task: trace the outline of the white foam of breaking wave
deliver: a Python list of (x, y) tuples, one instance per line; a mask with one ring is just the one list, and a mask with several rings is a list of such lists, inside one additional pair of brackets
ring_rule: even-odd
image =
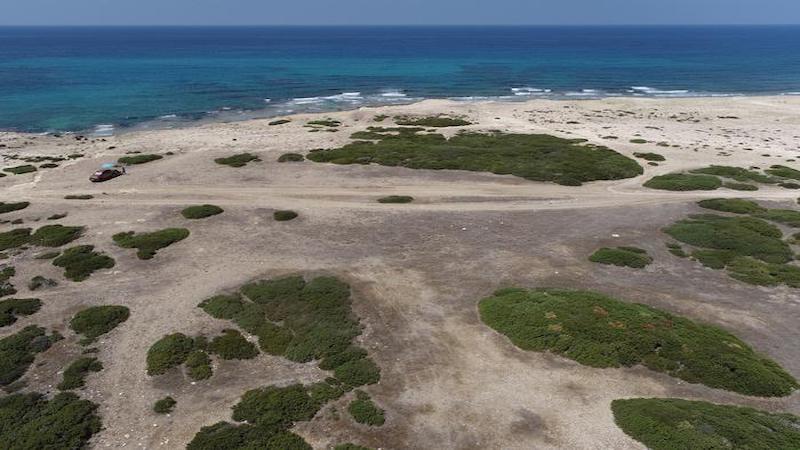
[(544, 89), (528, 87), (512, 87), (511, 89), (512, 93), (516, 96), (528, 96), (545, 95), (551, 93), (551, 89)]
[(594, 89), (583, 89), (578, 92), (567, 92), (563, 95), (570, 97), (594, 97), (602, 95), (601, 91)]
[(380, 94), (381, 97), (392, 98), (404, 98), (408, 96), (404, 93), (398, 90), (387, 90), (389, 91), (385, 91)]
[(175, 114), (167, 114), (159, 117), (159, 119), (172, 119), (177, 118), (177, 115)]
[(111, 124), (99, 124), (95, 126), (93, 131), (93, 135), (98, 136), (109, 136), (113, 135), (115, 127)]
[(299, 98), (295, 98), (293, 99), (288, 103), (293, 104), (300, 105), (304, 105), (320, 103), (323, 101), (322, 98), (318, 97), (301, 97)]
[(689, 90), (682, 89), (676, 90), (663, 90), (655, 88), (644, 86), (635, 86), (631, 88), (634, 92), (638, 92), (643, 93), (648, 95), (663, 96), (680, 96), (690, 94)]
[(800, 92), (786, 92), (781, 94), (781, 95), (792, 96), (796, 96), (800, 95)]

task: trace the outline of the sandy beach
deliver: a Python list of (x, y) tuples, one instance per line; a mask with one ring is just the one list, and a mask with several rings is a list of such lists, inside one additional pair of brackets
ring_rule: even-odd
[[(182, 448), (202, 426), (230, 419), (230, 409), (249, 388), (321, 381), (328, 375), (313, 363), (299, 364), (264, 354), (248, 361), (221, 361), (210, 381), (190, 382), (178, 372), (151, 378), (145, 372), (145, 355), (150, 345), (167, 333), (218, 335), (229, 323), (211, 318), (196, 306), (202, 300), (252, 280), (287, 274), (333, 274), (350, 283), (354, 293), (353, 309), (366, 329), (358, 341), (382, 369), (381, 382), (368, 390), (386, 412), (387, 424), (378, 430), (340, 419), (348, 405), (344, 398), (326, 405), (315, 418), (292, 429), (319, 450), (347, 441), (384, 449), (644, 449), (615, 425), (609, 403), (619, 398), (675, 396), (800, 414), (800, 394), (771, 399), (749, 397), (682, 381), (644, 368), (596, 369), (548, 353), (524, 352), (480, 321), (476, 303), (502, 286), (585, 288), (727, 328), (800, 378), (800, 298), (796, 288), (756, 286), (734, 281), (723, 272), (669, 254), (662, 228), (701, 209), (695, 203), (703, 198), (746, 197), (771, 207), (796, 208), (800, 191), (769, 184), (752, 193), (730, 190), (676, 192), (647, 189), (641, 184), (655, 176), (713, 165), (767, 168), (776, 164), (800, 170), (800, 96), (697, 98), (614, 98), (576, 101), (476, 102), (429, 100), (414, 104), (290, 116), (288, 124), (270, 125), (276, 118), (127, 132), (107, 137), (0, 132), (3, 168), (24, 163), (10, 157), (81, 155), (54, 168), (0, 178), (0, 201), (30, 201), (32, 206), (3, 218), (21, 218), (26, 227), (53, 214), (68, 213), (59, 223), (88, 227), (77, 243), (96, 245), (118, 262), (77, 284), (63, 279), (62, 270), (27, 253), (6, 260), (17, 267), (18, 297), (41, 297), (42, 310), (2, 330), (3, 337), (33, 323), (60, 331), (67, 338), (39, 357), (28, 373), (26, 391), (52, 392), (65, 364), (80, 354), (77, 338), (67, 327), (68, 318), (86, 305), (125, 304), (132, 317), (97, 343), (105, 369), (89, 378), (82, 396), (99, 403), (104, 429), (91, 440), (93, 448)], [(376, 124), (375, 116), (427, 116), (440, 114), (467, 119), (472, 125), (436, 130), (450, 137), (461, 131), (547, 134), (567, 138), (581, 138), (631, 157), (638, 152), (656, 152), (667, 159), (653, 166), (638, 158), (645, 172), (639, 177), (569, 186), (488, 173), (310, 162), (278, 163), (279, 155), (347, 145), (351, 134), (375, 126), (391, 126), (391, 119)], [(147, 231), (186, 225), (192, 234), (186, 241), (161, 250), (153, 261), (144, 261), (112, 243), (111, 235), (125, 230)], [(586, 257), (600, 246), (635, 245), (647, 250), (655, 262), (639, 271), (590, 263)], [(164, 159), (128, 168), (128, 174), (100, 184), (87, 179), (100, 165), (134, 152), (164, 154)], [(178, 213), (186, 206), (206, 203), (224, 207), (224, 214), (188, 224)], [(245, 152), (261, 159), (238, 169), (215, 164), (214, 159)], [(179, 410), (165, 417), (150, 413), (152, 403), (167, 394), (178, 400)], [(36, 274), (60, 280), (57, 288), (28, 293), (24, 282)], [(330, 118), (341, 122), (335, 132), (306, 126), (309, 121)], [(294, 209), (300, 218), (286, 223), (273, 221), (273, 210)], [(375, 200), (388, 195), (413, 195), (411, 204), (381, 204)], [(89, 200), (65, 200), (67, 194), (92, 194)]]

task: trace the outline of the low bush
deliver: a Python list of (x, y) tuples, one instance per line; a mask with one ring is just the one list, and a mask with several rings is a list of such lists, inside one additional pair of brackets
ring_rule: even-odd
[(242, 167), (246, 165), (250, 162), (255, 162), (260, 160), (257, 156), (250, 153), (242, 153), (240, 154), (236, 154), (228, 157), (218, 158), (214, 160), (217, 164), (230, 166), (236, 168)]
[(55, 280), (51, 279), (38, 275), (30, 280), (28, 284), (28, 290), (35, 291), (41, 289), (49, 288), (57, 286), (59, 284)]
[(709, 190), (716, 190), (722, 186), (721, 180), (715, 176), (707, 175), (702, 175), (682, 174), (678, 173), (676, 174), (669, 174), (656, 176), (644, 183), (644, 187), (654, 189), (676, 191)]
[(286, 154), (282, 154), (278, 159), (278, 162), (300, 162), (304, 161), (305, 157), (301, 154), (297, 153), (284, 153)]
[(274, 220), (279, 221), (289, 221), (294, 219), (298, 217), (298, 215), (295, 211), (287, 210), (278, 210), (273, 213)]
[(782, 182), (778, 184), (778, 185), (783, 188), (788, 189), (800, 189), (800, 184), (792, 182)]
[(19, 316), (27, 316), (38, 312), (42, 304), (39, 299), (20, 299), (12, 298), (10, 299), (0, 300), (0, 327), (4, 327), (12, 324), (17, 321)]
[(273, 126), (275, 126), (289, 123), (292, 121), (288, 119), (277, 119), (279, 120), (275, 120), (268, 123), (268, 125)]
[(625, 433), (653, 450), (696, 449), (740, 449), (759, 450), (792, 449), (800, 448), (800, 417), (788, 414), (774, 414), (750, 408), (728, 405), (720, 405), (699, 401), (692, 401), (677, 399), (638, 399), (614, 400), (611, 405), (616, 423)]
[(64, 199), (71, 200), (87, 200), (92, 199), (95, 197), (93, 195), (89, 194), (70, 194), (65, 196), (64, 195)]
[(516, 346), (528, 351), (550, 351), (592, 367), (629, 367), (640, 364), (652, 370), (659, 371), (691, 383), (699, 383), (748, 395), (776, 397), (789, 395), (799, 387), (797, 381), (773, 361), (754, 351), (745, 343), (726, 331), (712, 326), (695, 323), (685, 318), (641, 304), (629, 304), (594, 292), (551, 289), (504, 289), (480, 301), (479, 310), (482, 321), (497, 331), (509, 337)]
[(369, 358), (363, 358), (356, 360), (351, 360), (339, 366), (334, 369), (334, 374), (336, 378), (348, 386), (355, 387), (377, 383), (380, 379), (380, 370), (376, 364)]
[(153, 407), (153, 411), (158, 414), (168, 414), (172, 412), (174, 408), (177, 403), (172, 397), (168, 396), (155, 402)]
[(188, 372), (188, 376), (193, 380), (198, 381), (210, 378), (213, 374), (213, 370), (211, 364), (211, 360), (208, 354), (204, 351), (199, 349), (191, 352), (187, 357), (185, 363)]
[(223, 359), (229, 360), (236, 359), (251, 359), (258, 355), (258, 350), (256, 346), (245, 339), (239, 331), (229, 329), (223, 331), (222, 335), (216, 337), (210, 342), (209, 351), (220, 356)]
[(71, 329), (77, 333), (84, 336), (82, 343), (85, 344), (91, 343), (99, 337), (109, 332), (128, 319), (130, 315), (129, 309), (124, 306), (108, 305), (90, 307), (82, 310), (74, 315), (69, 324)]
[(786, 166), (778, 165), (774, 165), (764, 171), (765, 172), (776, 177), (787, 178), (796, 180), (800, 180), (800, 171)]
[(21, 165), (13, 167), (5, 168), (4, 167), (3, 171), (16, 175), (34, 172), (38, 170), (34, 165)]
[(618, 247), (614, 248), (600, 248), (588, 258), (592, 262), (625, 267), (638, 268), (643, 268), (650, 264), (653, 260), (644, 250), (632, 247)]
[(94, 272), (101, 269), (107, 269), (115, 267), (115, 260), (109, 256), (99, 252), (94, 252), (94, 246), (90, 245), (83, 245), (65, 249), (63, 253), (52, 261), (54, 266), (65, 268), (64, 276), (68, 279), (78, 282), (85, 280)]
[(376, 406), (365, 392), (358, 390), (360, 391), (356, 391), (356, 399), (351, 402), (348, 407), (348, 411), (355, 421), (361, 424), (372, 426), (382, 426), (385, 422), (384, 411)]
[(669, 252), (675, 256), (685, 258), (689, 256), (683, 249), (680, 244), (673, 243), (669, 243), (667, 244), (668, 250)]
[(47, 220), (58, 220), (67, 217), (67, 213), (61, 213), (57, 214), (54, 214), (50, 216), (47, 217)]
[(406, 126), (431, 127), (442, 127), (465, 126), (473, 124), (466, 120), (459, 118), (454, 118), (443, 116), (413, 117), (406, 116), (395, 118), (395, 123), (399, 125)]
[(379, 203), (400, 204), (410, 203), (415, 199), (410, 196), (390, 195), (392, 196), (388, 196), (377, 199)]
[(167, 228), (162, 230), (146, 233), (136, 233), (132, 231), (115, 234), (112, 238), (117, 245), (124, 248), (137, 248), (137, 258), (144, 260), (150, 259), (154, 257), (158, 250), (167, 247), (188, 237), (190, 233), (188, 229), (182, 228)]
[(648, 141), (644, 139), (640, 138), (635, 138), (633, 139), (632, 139), (628, 142), (635, 144), (644, 144), (648, 143)]
[(294, 337), (291, 331), (286, 328), (269, 322), (261, 323), (253, 332), (258, 337), (259, 343), (259, 347), (266, 353), (274, 355), (283, 355)]
[(766, 211), (766, 209), (754, 202), (748, 200), (723, 198), (718, 198), (699, 201), (698, 205), (703, 208), (739, 214), (752, 214)]
[(28, 202), (20, 202), (12, 203), (0, 202), (0, 214), (3, 214), (24, 209), (26, 208), (31, 204)]
[(166, 373), (169, 369), (179, 366), (184, 363), (195, 348), (195, 344), (193, 339), (181, 333), (174, 333), (163, 337), (151, 346), (147, 354), (147, 373), (152, 376)]
[(647, 161), (651, 161), (658, 162), (665, 161), (666, 159), (663, 155), (655, 153), (649, 152), (634, 152), (634, 156), (638, 158), (643, 159)]
[[(17, 290), (14, 286), (9, 280), (17, 273), (15, 267), (11, 266), (5, 266), (0, 269), (0, 297), (17, 294)], [(2, 322), (1, 318), (0, 322)]]
[(162, 155), (152, 154), (139, 154), (132, 156), (127, 156), (119, 158), (118, 161), (119, 164), (128, 165), (137, 165), (146, 163), (162, 159), (163, 157)]
[(330, 119), (322, 119), (320, 120), (316, 120), (310, 121), (306, 124), (309, 125), (314, 126), (333, 127), (339, 127), (341, 124), (341, 122), (336, 120)]
[(365, 447), (350, 443), (346, 443), (344, 444), (340, 444), (334, 447), (334, 450), (373, 450), (373, 449), (366, 447)]
[(83, 400), (71, 393), (59, 393), (50, 401), (43, 394), (35, 393), (15, 394), (0, 398), (0, 415), (3, 419), (0, 429), (0, 439), (3, 443), (3, 448), (11, 450), (48, 449), (80, 449), (87, 448), (88, 442), (94, 434), (101, 430), (101, 419), (96, 413), (97, 405), (87, 400)]
[(742, 191), (757, 191), (759, 188), (756, 186), (751, 184), (734, 182), (724, 182), (723, 187), (728, 189)]
[(84, 233), (84, 227), (78, 226), (66, 226), (58, 224), (46, 225), (36, 230), (30, 237), (30, 243), (35, 245), (49, 247), (59, 247), (75, 240), (79, 238)]
[(0, 233), (0, 251), (8, 250), (9, 249), (22, 247), (30, 242), (31, 234), (31, 228), (19, 228), (6, 232)]
[(218, 295), (205, 300), (198, 305), (201, 308), (210, 315), (215, 318), (220, 319), (232, 320), (238, 315), (243, 312), (245, 303), (244, 302), (239, 294), (234, 294), (230, 295)]
[(708, 167), (692, 170), (691, 173), (700, 174), (713, 175), (731, 179), (740, 182), (753, 182), (769, 184), (777, 183), (779, 180), (773, 177), (761, 173), (757, 171), (738, 167), (713, 165)]
[(753, 215), (757, 217), (790, 226), (795, 228), (800, 227), (800, 211), (798, 211), (787, 209), (770, 209)]
[(84, 386), (86, 376), (91, 372), (98, 372), (102, 370), (103, 366), (97, 358), (91, 357), (81, 357), (70, 364), (65, 370), (63, 374), (63, 379), (61, 383), (56, 386), (60, 390), (71, 390), (80, 388)]
[(184, 218), (191, 219), (201, 219), (220, 214), (225, 211), (220, 207), (215, 205), (206, 204), (202, 205), (197, 205), (188, 207), (182, 210), (181, 213)]
[(34, 361), (35, 355), (48, 349), (60, 336), (54, 334), (47, 336), (44, 328), (33, 325), (24, 328), (16, 333), (0, 339), (0, 386), (7, 386), (24, 375), (28, 368)]

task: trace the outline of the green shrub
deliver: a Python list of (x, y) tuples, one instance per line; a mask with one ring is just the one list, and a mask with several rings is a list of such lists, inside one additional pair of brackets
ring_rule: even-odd
[(369, 358), (364, 358), (356, 360), (351, 360), (335, 368), (334, 373), (336, 378), (349, 386), (355, 387), (377, 383), (380, 379), (380, 370), (376, 364)]
[(197, 205), (188, 207), (182, 210), (181, 213), (185, 218), (190, 219), (200, 219), (220, 214), (225, 211), (221, 207), (213, 205), (207, 204), (202, 205)]
[(648, 141), (644, 139), (640, 138), (635, 138), (630, 140), (630, 143), (637, 144), (644, 144), (648, 143)]
[(339, 148), (315, 150), (308, 154), (307, 158), (316, 162), (328, 162), (338, 164), (366, 164), (375, 163), (387, 166), (398, 166), (416, 169), (447, 169), (508, 174), (535, 181), (551, 181), (564, 185), (579, 185), (583, 182), (634, 177), (643, 173), (642, 167), (636, 162), (606, 147), (585, 145), (582, 139), (565, 139), (547, 135), (491, 133), (461, 133), (449, 139), (440, 134), (400, 133), (396, 135), (375, 134), (379, 142), (357, 141)]
[(188, 374), (190, 378), (197, 381), (207, 379), (213, 375), (213, 371), (210, 358), (206, 352), (202, 350), (193, 350), (187, 357), (185, 363), (188, 370)]
[(240, 154), (236, 154), (228, 157), (218, 158), (214, 160), (217, 164), (230, 166), (236, 168), (242, 167), (246, 165), (250, 162), (260, 161), (260, 159), (255, 155), (248, 153), (242, 153)]
[(13, 167), (5, 168), (2, 170), (16, 175), (28, 173), (34, 172), (38, 169), (32, 165), (22, 165)]
[(714, 199), (711, 199), (699, 201), (698, 205), (703, 208), (739, 214), (752, 214), (766, 211), (767, 210), (754, 202), (741, 199), (735, 199), (718, 198)]
[(755, 182), (769, 184), (777, 183), (779, 180), (773, 177), (768, 176), (756, 171), (738, 167), (713, 165), (708, 167), (692, 170), (691, 173), (713, 175), (732, 179), (739, 182)]
[(800, 227), (800, 211), (798, 211), (787, 209), (771, 209), (755, 214), (755, 216), (764, 219), (790, 226), (795, 228)]
[(209, 351), (220, 356), (223, 359), (229, 360), (236, 359), (251, 359), (258, 355), (258, 350), (256, 346), (245, 339), (239, 331), (229, 329), (223, 331), (223, 334), (214, 338), (209, 345)]
[(684, 258), (689, 256), (690, 255), (686, 254), (682, 247), (678, 244), (674, 243), (668, 243), (667, 246), (670, 253), (676, 256)]
[(98, 372), (102, 370), (103, 366), (96, 357), (81, 357), (70, 364), (65, 370), (63, 374), (63, 381), (56, 387), (60, 390), (71, 390), (83, 387), (85, 384), (85, 377), (91, 372)]
[(3, 214), (24, 209), (26, 208), (31, 204), (28, 202), (22, 202), (12, 203), (0, 202), (0, 214)]
[(77, 333), (85, 336), (81, 343), (86, 344), (93, 342), (100, 336), (109, 332), (128, 319), (130, 314), (129, 310), (126, 306), (108, 305), (90, 307), (82, 310), (75, 314), (70, 322), (70, 328)]
[(49, 259), (53, 259), (59, 256), (62, 253), (59, 251), (52, 251), (48, 252), (44, 252), (33, 257), (36, 259), (46, 260)]
[(293, 333), (284, 327), (267, 322), (264, 322), (258, 326), (254, 333), (258, 338), (260, 348), (266, 353), (274, 355), (283, 355), (286, 351), (293, 338)]
[(757, 186), (750, 184), (734, 182), (724, 182), (722, 187), (733, 190), (744, 191), (756, 191), (759, 189)]
[(638, 268), (643, 268), (650, 264), (653, 260), (644, 250), (631, 247), (619, 247), (615, 248), (600, 248), (588, 258), (592, 262), (625, 267)]
[(244, 310), (244, 302), (239, 294), (235, 294), (231, 295), (218, 295), (205, 300), (198, 305), (201, 308), (210, 315), (215, 318), (220, 319), (232, 320)]
[(71, 200), (87, 200), (92, 199), (95, 197), (93, 195), (89, 194), (72, 194), (64, 196), (64, 199)]
[(49, 288), (57, 286), (59, 284), (55, 280), (51, 279), (38, 275), (30, 280), (28, 284), (28, 290), (34, 291), (45, 288)]
[(279, 221), (289, 221), (294, 219), (299, 216), (295, 211), (287, 210), (278, 210), (273, 213), (274, 220)]
[(268, 125), (273, 126), (285, 124), (292, 122), (288, 119), (278, 119), (280, 120), (275, 120), (268, 123)]
[(59, 337), (55, 334), (47, 336), (44, 328), (33, 325), (26, 327), (14, 334), (0, 339), (0, 386), (6, 386), (23, 376), (29, 367), (34, 361), (35, 355), (48, 349)]
[(153, 411), (158, 414), (168, 414), (172, 412), (174, 408), (177, 403), (172, 397), (168, 396), (155, 402), (153, 407)]
[(310, 121), (306, 124), (309, 125), (316, 126), (331, 127), (339, 127), (341, 124), (341, 122), (336, 120), (330, 119), (323, 119), (321, 120), (316, 120)]
[(391, 195), (377, 199), (379, 203), (388, 203), (401, 204), (410, 203), (415, 199), (410, 196)]
[(54, 214), (50, 216), (47, 217), (47, 220), (58, 220), (67, 217), (67, 213), (57, 213), (59, 214)]
[(30, 242), (31, 234), (31, 228), (20, 228), (18, 229), (14, 229), (10, 231), (0, 233), (0, 251), (8, 250), (9, 249), (22, 247)]
[(786, 166), (778, 165), (774, 165), (764, 171), (769, 174), (777, 177), (793, 179), (800, 180), (800, 171)]
[[(15, 267), (11, 266), (5, 266), (0, 269), (0, 297), (17, 294), (17, 290), (14, 286), (9, 280), (17, 273)], [(2, 315), (0, 312), (0, 318)], [(0, 322), (2, 322), (1, 318)]]
[(101, 269), (107, 269), (115, 267), (115, 260), (109, 256), (94, 251), (94, 246), (90, 245), (82, 245), (67, 249), (59, 256), (53, 260), (52, 264), (65, 269), (64, 277), (77, 282), (85, 280), (94, 272)]
[(20, 299), (12, 298), (10, 299), (0, 300), (0, 327), (4, 327), (12, 324), (16, 322), (19, 316), (27, 316), (38, 312), (42, 304), (39, 299)]
[(350, 403), (348, 407), (348, 411), (355, 421), (361, 424), (372, 426), (382, 426), (385, 422), (384, 411), (376, 406), (365, 392), (358, 390), (356, 393), (357, 398)]
[(800, 189), (800, 184), (792, 182), (782, 182), (777, 185), (786, 189)]
[(30, 237), (30, 243), (35, 245), (49, 247), (59, 247), (77, 239), (83, 234), (84, 227), (78, 226), (65, 226), (58, 224), (46, 225), (36, 230)]
[(137, 258), (144, 260), (151, 259), (159, 250), (182, 240), (188, 237), (190, 233), (188, 229), (182, 228), (168, 228), (147, 233), (136, 233), (132, 231), (115, 234), (112, 238), (117, 245), (124, 248), (137, 248)]
[(97, 405), (87, 400), (83, 400), (71, 393), (59, 393), (49, 402), (44, 395), (37, 393), (15, 394), (0, 398), (0, 416), (3, 420), (0, 430), (0, 438), (6, 450), (55, 449), (82, 449), (87, 447), (92, 435), (101, 431), (101, 418), (95, 413)]
[(676, 191), (709, 190), (716, 190), (722, 186), (720, 179), (714, 176), (706, 175), (701, 175), (679, 174), (669, 174), (656, 176), (645, 182), (643, 186), (649, 188), (654, 189)]
[(132, 156), (127, 156), (119, 158), (118, 161), (119, 164), (131, 165), (135, 165), (142, 164), (162, 159), (163, 157), (162, 155), (152, 154), (139, 154)]
[(738, 257), (732, 259), (727, 265), (728, 274), (733, 278), (751, 284), (766, 286), (775, 286), (779, 284), (785, 284), (790, 287), (796, 288), (800, 288), (800, 267), (784, 264), (767, 263), (748, 257)]
[(297, 153), (284, 153), (286, 154), (282, 154), (278, 159), (278, 162), (300, 162), (304, 161), (305, 157), (301, 154)]
[(697, 449), (740, 449), (759, 450), (792, 449), (800, 448), (800, 417), (788, 414), (774, 414), (750, 408), (676, 399), (640, 399), (614, 400), (611, 405), (616, 423), (623, 431), (652, 450)]
[(384, 114), (380, 114), (373, 117), (373, 121), (378, 122), (382, 122), (389, 118), (389, 116)]
[(373, 449), (366, 447), (365, 447), (350, 443), (346, 443), (344, 444), (340, 444), (334, 447), (334, 450), (373, 450)]
[(194, 341), (189, 337), (181, 333), (175, 333), (163, 337), (151, 346), (147, 354), (147, 373), (152, 376), (156, 375), (160, 375), (172, 368), (183, 364), (195, 347)]
[(320, 361), (319, 367), (324, 370), (333, 370), (342, 365), (349, 362), (359, 360), (367, 357), (367, 351), (362, 348), (356, 346), (352, 346), (340, 352), (326, 357)]
[(748, 395), (765, 396), (783, 396), (791, 394), (798, 386), (797, 381), (773, 361), (757, 353), (735, 336), (719, 328), (695, 323), (687, 319), (642, 304), (629, 304), (594, 292), (551, 289), (524, 290), (520, 289), (504, 289), (480, 301), (479, 308), (481, 319), (492, 328), (509, 337), (516, 346), (528, 351), (551, 351), (592, 367), (628, 367), (640, 364), (691, 383), (699, 383)]
[(655, 161), (657, 162), (664, 161), (667, 159), (663, 155), (655, 153), (649, 152), (635, 152), (634, 155), (635, 157), (649, 161)]
[(472, 125), (472, 123), (466, 120), (459, 118), (454, 118), (443, 116), (413, 117), (395, 117), (395, 124), (406, 126), (431, 127), (447, 127)]

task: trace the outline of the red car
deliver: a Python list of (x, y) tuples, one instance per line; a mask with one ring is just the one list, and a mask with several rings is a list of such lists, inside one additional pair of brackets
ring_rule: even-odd
[(103, 182), (117, 177), (123, 175), (122, 171), (118, 169), (103, 169), (96, 172), (90, 176), (90, 182)]

